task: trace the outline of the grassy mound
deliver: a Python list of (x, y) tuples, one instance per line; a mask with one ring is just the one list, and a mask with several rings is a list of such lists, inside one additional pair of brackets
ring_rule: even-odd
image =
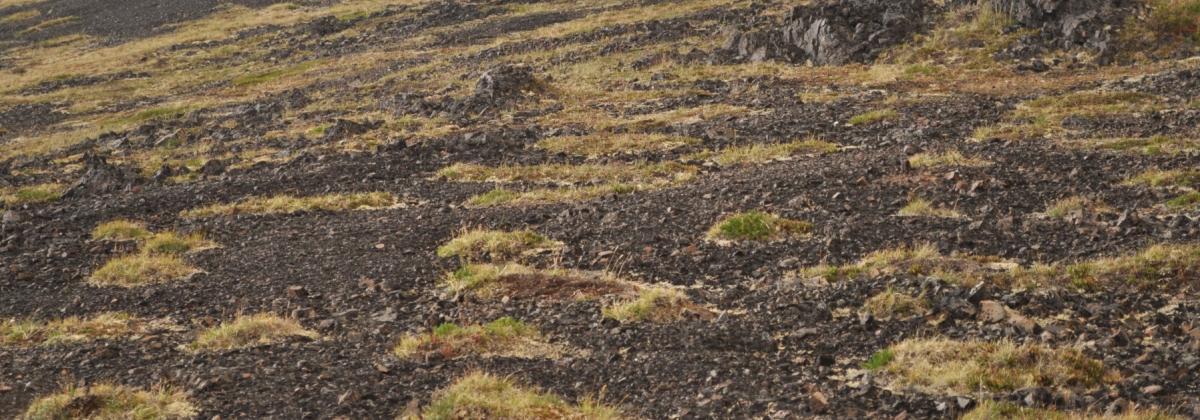
[(270, 314), (259, 314), (248, 316), (240, 316), (233, 320), (201, 332), (193, 342), (186, 346), (189, 351), (218, 351), (273, 344), (289, 337), (301, 337), (309, 339), (315, 339), (319, 337), (317, 333), (304, 329), (297, 321)]
[(471, 373), (459, 379), (453, 384), (437, 393), (432, 402), (422, 413), (422, 418), (430, 420), (463, 419), (586, 419), (599, 420), (618, 419), (622, 417), (617, 409), (590, 401), (585, 401), (577, 405), (568, 403), (557, 396), (523, 388), (510, 380), (496, 377), (485, 373)]
[(461, 326), (451, 323), (443, 323), (427, 334), (409, 335), (401, 339), (394, 349), (394, 354), (401, 358), (421, 358), (436, 354), (444, 358), (451, 358), (466, 355), (523, 357), (555, 357), (561, 350), (546, 342), (537, 328), (509, 317), (504, 317), (486, 324)]
[(82, 418), (93, 419), (185, 419), (192, 418), (198, 414), (198, 410), (188, 399), (184, 393), (165, 389), (145, 390), (119, 385), (99, 384), (84, 388), (70, 387), (58, 393), (40, 398), (31, 403), (21, 418), (27, 420)]
[(787, 219), (759, 211), (749, 211), (728, 216), (717, 223), (708, 232), (707, 237), (711, 240), (744, 241), (761, 241), (779, 239), (787, 237), (808, 234), (812, 229), (812, 224), (807, 222)]
[(509, 261), (520, 257), (544, 252), (561, 250), (564, 245), (560, 242), (552, 240), (531, 230), (505, 231), (478, 229), (473, 229), (462, 233), (437, 249), (437, 255), (442, 258), (456, 257), (473, 260)]

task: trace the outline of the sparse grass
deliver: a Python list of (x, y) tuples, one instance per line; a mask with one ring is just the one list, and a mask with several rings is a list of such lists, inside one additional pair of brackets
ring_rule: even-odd
[(233, 320), (201, 332), (193, 342), (185, 346), (187, 350), (195, 352), (206, 351), (220, 351), (273, 344), (292, 337), (298, 337), (310, 340), (320, 338), (317, 333), (304, 329), (296, 320), (282, 317), (267, 313), (247, 316), (239, 316)]
[(106, 286), (135, 287), (158, 284), (181, 279), (200, 271), (174, 255), (161, 255), (137, 254), (119, 257), (111, 260), (91, 275), (88, 282), (95, 286)]
[(127, 220), (113, 220), (113, 221), (102, 223), (95, 228), (92, 233), (92, 239), (97, 240), (122, 241), (140, 240), (150, 236), (151, 233), (147, 230), (143, 224)]
[(1086, 197), (1080, 196), (1072, 196), (1055, 201), (1048, 206), (1044, 214), (1048, 217), (1054, 219), (1063, 219), (1077, 213), (1109, 213), (1115, 211), (1103, 202)]
[(61, 197), (66, 188), (63, 184), (48, 183), (21, 187), (6, 191), (0, 191), (0, 200), (8, 207), (13, 207), (28, 204), (41, 204), (56, 201)]
[(981, 402), (975, 408), (962, 417), (962, 420), (1182, 420), (1182, 418), (1156, 410), (1136, 409), (1128, 410), (1120, 414), (1104, 414), (1036, 408), (1027, 407), (1007, 402), (999, 402), (986, 400)]
[(469, 293), (484, 299), (494, 298), (503, 295), (538, 297), (589, 298), (612, 294), (626, 294), (637, 289), (637, 284), (620, 278), (608, 272), (586, 271), (563, 269), (538, 269), (512, 263), (502, 265), (488, 264), (468, 264), (445, 276), (441, 285), (450, 293)]
[(953, 209), (936, 207), (932, 202), (922, 198), (914, 197), (902, 208), (898, 211), (897, 216), (906, 217), (923, 217), (946, 218), (959, 218), (963, 217), (960, 213)]
[(520, 182), (545, 183), (561, 185), (568, 185), (588, 183), (619, 183), (642, 184), (660, 182), (664, 180), (688, 179), (695, 175), (696, 168), (676, 162), (627, 164), (622, 163), (604, 164), (549, 164), (518, 166), (505, 166), (493, 167), (461, 163), (451, 165), (438, 171), (436, 175), (452, 181), (467, 182), (501, 182), (505, 183)]
[(1007, 122), (996, 126), (982, 127), (976, 130), (973, 137), (982, 140), (995, 138), (1007, 140), (1057, 136), (1067, 131), (1062, 125), (1064, 120), (1070, 117), (1098, 118), (1108, 116), (1152, 112), (1163, 108), (1162, 99), (1156, 96), (1144, 93), (1128, 91), (1088, 90), (1065, 93), (1061, 95), (1040, 97), (1022, 103), (1006, 118)]
[(660, 185), (635, 185), (618, 183), (616, 184), (605, 184), (583, 187), (561, 188), (542, 188), (523, 191), (514, 191), (502, 188), (497, 188), (486, 193), (475, 196), (469, 199), (466, 204), (472, 207), (482, 207), (528, 205), (539, 205), (570, 202), (581, 202), (608, 196), (630, 194), (636, 192), (656, 189)]
[(821, 155), (836, 152), (839, 147), (835, 144), (826, 142), (813, 138), (778, 144), (756, 144), (732, 147), (715, 152), (701, 152), (687, 157), (694, 160), (710, 160), (721, 166), (728, 166), (758, 164), (788, 158), (800, 154), (808, 154)]
[(1125, 181), (1123, 184), (1131, 186), (1145, 186), (1155, 188), (1184, 188), (1188, 189), (1200, 187), (1200, 170), (1167, 170), (1153, 169), (1142, 173)]
[(995, 62), (994, 55), (1024, 35), (1027, 31), (1005, 32), (1014, 22), (1006, 15), (985, 4), (974, 4), (960, 7), (946, 14), (944, 21), (935, 25), (930, 33), (916, 35), (913, 40), (886, 53), (883, 61), (920, 64), (936, 63), (959, 66), (968, 69), (985, 69), (992, 68)]
[(682, 147), (699, 144), (700, 140), (695, 138), (662, 134), (645, 134), (627, 133), (617, 134), (601, 133), (583, 136), (570, 136), (556, 137), (542, 140), (537, 143), (536, 147), (550, 152), (571, 154), (592, 157), (621, 154), (635, 154), (647, 152), (664, 152)]
[(696, 313), (709, 314), (707, 310), (693, 303), (682, 290), (667, 286), (649, 286), (640, 288), (632, 298), (617, 302), (602, 309), (602, 316), (624, 322), (669, 322), (681, 319), (688, 313)]
[(819, 278), (831, 281), (901, 274), (933, 277), (952, 283), (968, 286), (986, 282), (1005, 287), (1029, 287), (1062, 286), (1084, 289), (1127, 285), (1144, 289), (1177, 289), (1200, 274), (1200, 245), (1188, 244), (1161, 244), (1150, 246), (1138, 252), (1115, 257), (1099, 258), (1072, 263), (1042, 264), (1027, 268), (995, 257), (963, 255), (942, 256), (934, 247), (927, 245), (910, 248), (904, 247), (873, 252), (857, 263), (838, 267), (823, 265), (802, 269), (794, 274), (802, 279)]
[(1195, 191), (1191, 191), (1167, 201), (1165, 204), (1168, 209), (1175, 210), (1188, 210), (1198, 208), (1200, 208), (1200, 192)]
[(141, 248), (143, 252), (153, 255), (176, 255), (208, 249), (216, 247), (215, 243), (206, 239), (201, 234), (195, 233), (184, 236), (182, 236), (174, 232), (163, 232), (151, 236)]
[(964, 156), (962, 153), (956, 150), (950, 150), (940, 153), (920, 153), (909, 157), (908, 162), (911, 167), (920, 169), (929, 168), (954, 167), (982, 167), (991, 165), (992, 162), (982, 159)]
[(548, 251), (557, 251), (563, 248), (563, 243), (552, 240), (531, 230), (505, 231), (478, 229), (472, 229), (462, 233), (437, 249), (437, 255), (442, 258), (458, 257), (470, 260), (489, 260), (495, 262), (507, 261)]
[(57, 26), (68, 24), (79, 20), (79, 18), (75, 16), (64, 16), (62, 17), (56, 18), (40, 22), (37, 24), (21, 31), (20, 34), (25, 35), (45, 30)]
[(139, 330), (141, 321), (125, 313), (103, 313), (90, 318), (71, 317), (54, 321), (20, 320), (0, 320), (0, 346), (47, 346), (96, 340), (113, 339), (133, 334)]
[(870, 124), (881, 121), (895, 119), (899, 115), (894, 109), (882, 109), (880, 110), (875, 110), (855, 115), (848, 120), (849, 124), (854, 126)]
[(500, 378), (484, 373), (471, 373), (459, 379), (448, 387), (436, 393), (430, 405), (425, 408), (421, 417), (428, 420), (440, 420), (481, 418), (513, 420), (518, 419), (569, 419), (612, 420), (622, 418), (618, 410), (592, 401), (584, 401), (577, 405), (570, 404), (553, 395), (522, 388), (511, 380)]
[(242, 214), (262, 215), (267, 214), (292, 214), (300, 212), (319, 211), (341, 211), (383, 208), (397, 204), (398, 200), (394, 195), (384, 192), (368, 192), (370, 193), (330, 194), (317, 196), (299, 197), (288, 195), (279, 195), (271, 197), (252, 197), (236, 203), (220, 204), (182, 211), (181, 216), (185, 218), (198, 218)]
[(247, 87), (267, 83), (281, 79), (302, 74), (314, 68), (318, 63), (314, 61), (309, 61), (282, 68), (277, 68), (263, 72), (244, 75), (233, 79), (232, 84), (238, 87)]
[(411, 334), (403, 337), (394, 349), (394, 354), (401, 358), (424, 358), (434, 354), (447, 359), (468, 355), (532, 358), (557, 356), (561, 351), (559, 347), (547, 343), (537, 328), (509, 317), (505, 317), (482, 325), (459, 326), (452, 323), (443, 323), (426, 334)]
[(170, 420), (194, 418), (199, 412), (195, 405), (189, 400), (185, 393), (164, 388), (156, 388), (149, 391), (120, 385), (106, 384), (97, 384), (83, 388), (70, 386), (56, 394), (41, 397), (32, 402), (20, 418), (24, 420), (43, 420), (77, 418), (108, 420), (125, 419), (157, 419)]
[(949, 393), (1004, 392), (1027, 387), (1076, 388), (1094, 388), (1117, 379), (1116, 373), (1107, 371), (1102, 363), (1073, 348), (1052, 348), (1034, 343), (1018, 345), (1011, 342), (961, 341), (939, 338), (929, 339), (909, 339), (889, 347), (892, 359), (878, 364), (877, 369), (890, 377), (892, 387), (911, 387), (934, 393)]
[(928, 304), (924, 297), (917, 297), (889, 289), (867, 299), (862, 306), (862, 310), (878, 319), (907, 318), (925, 313), (928, 309)]
[(1096, 149), (1121, 151), (1137, 153), (1145, 155), (1175, 155), (1200, 151), (1200, 139), (1158, 135), (1150, 137), (1094, 139), (1083, 142)]
[(22, 12), (13, 13), (0, 19), (0, 25), (8, 25), (34, 19), (41, 16), (41, 12), (36, 9), (30, 9)]
[(763, 241), (808, 234), (812, 229), (812, 224), (807, 222), (781, 218), (775, 215), (758, 211), (751, 211), (735, 214), (725, 217), (711, 228), (706, 235), (709, 240), (741, 241)]

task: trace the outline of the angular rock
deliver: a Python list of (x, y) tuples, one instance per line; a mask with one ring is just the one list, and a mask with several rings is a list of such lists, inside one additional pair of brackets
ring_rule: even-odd
[(115, 192), (129, 187), (139, 179), (135, 171), (109, 164), (104, 157), (87, 151), (82, 158), (85, 168), (84, 175), (75, 182), (63, 193), (63, 197), (71, 197), (89, 194), (98, 194)]

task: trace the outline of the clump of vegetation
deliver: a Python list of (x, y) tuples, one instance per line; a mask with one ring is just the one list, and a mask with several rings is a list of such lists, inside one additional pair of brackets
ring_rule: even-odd
[(135, 287), (163, 283), (184, 278), (200, 271), (181, 260), (179, 256), (170, 254), (158, 255), (144, 253), (119, 257), (109, 261), (89, 277), (89, 284), (96, 286), (106, 286)]
[(807, 222), (787, 219), (759, 211), (751, 211), (734, 214), (726, 217), (713, 226), (708, 232), (707, 237), (711, 240), (736, 241), (763, 241), (808, 234), (812, 229), (812, 224)]
[(566, 185), (589, 183), (648, 184), (670, 179), (689, 178), (696, 173), (696, 168), (676, 162), (665, 162), (648, 164), (626, 164), (622, 163), (608, 164), (552, 164), (492, 167), (472, 164), (458, 163), (439, 170), (437, 175), (452, 181), (487, 182), (527, 182)]
[(862, 306), (862, 311), (869, 314), (878, 319), (907, 318), (920, 315), (928, 311), (928, 304), (923, 297), (916, 297), (889, 289), (867, 299)]
[(1191, 191), (1167, 201), (1166, 205), (1168, 209), (1177, 210), (1185, 210), (1200, 207), (1200, 192), (1195, 191)]
[(960, 218), (963, 216), (954, 209), (950, 209), (937, 207), (927, 200), (922, 198), (917, 197), (912, 199), (905, 206), (898, 211), (897, 216), (906, 217), (924, 217), (947, 218)]
[(1086, 212), (1091, 213), (1108, 213), (1114, 211), (1113, 209), (1103, 202), (1086, 197), (1080, 196), (1073, 196), (1055, 201), (1048, 206), (1045, 212), (1045, 216), (1055, 219), (1063, 219), (1073, 214)]
[(284, 318), (268, 313), (245, 316), (239, 316), (234, 320), (206, 330), (200, 333), (194, 341), (184, 347), (190, 351), (218, 351), (274, 344), (287, 338), (298, 337), (309, 339), (316, 339), (320, 336), (315, 332), (305, 329), (294, 319)]
[(160, 419), (169, 420), (194, 418), (198, 413), (197, 407), (187, 398), (186, 393), (161, 388), (145, 390), (120, 385), (106, 384), (97, 384), (87, 387), (77, 387), (71, 386), (55, 394), (39, 398), (32, 402), (20, 418), (29, 420), (78, 418), (99, 419)]
[(175, 255), (198, 251), (215, 247), (215, 243), (206, 239), (201, 234), (195, 233), (184, 236), (182, 236), (174, 232), (163, 232), (151, 236), (142, 246), (142, 251), (149, 254), (171, 254)]
[(692, 302), (683, 291), (676, 288), (664, 286), (641, 287), (632, 298), (602, 308), (602, 316), (624, 322), (671, 322), (681, 319), (688, 313), (707, 315), (709, 311)]
[(423, 411), (422, 418), (433, 420), (464, 419), (469, 418), (512, 419), (531, 419), (572, 418), (598, 420), (609, 420), (623, 418), (617, 409), (588, 400), (576, 405), (568, 403), (553, 395), (525, 389), (510, 380), (496, 377), (485, 373), (471, 373), (459, 379), (453, 384), (437, 393), (431, 403)]
[(1120, 33), (1121, 50), (1137, 59), (1144, 59), (1157, 56), (1171, 56), (1194, 47), (1200, 43), (1200, 0), (1147, 0), (1148, 6), (1145, 16), (1130, 16)]
[(699, 144), (700, 140), (696, 138), (663, 134), (651, 134), (629, 133), (616, 134), (603, 133), (583, 136), (568, 136), (556, 137), (542, 140), (537, 143), (536, 147), (550, 152), (571, 154), (592, 157), (620, 154), (648, 152), (663, 152), (687, 146)]
[(1191, 188), (1200, 187), (1200, 170), (1163, 170), (1153, 169), (1142, 173), (1125, 181), (1125, 185), (1137, 186), (1142, 185), (1154, 188)]
[(1006, 31), (1013, 23), (1013, 19), (984, 3), (962, 6), (946, 15), (945, 21), (935, 25), (930, 33), (916, 35), (913, 40), (888, 53), (884, 60), (899, 63), (933, 63), (958, 65), (970, 69), (989, 69), (995, 64), (994, 55), (1025, 35), (1028, 31)]
[(515, 191), (503, 188), (497, 188), (469, 199), (466, 204), (471, 207), (483, 207), (529, 205), (540, 205), (557, 203), (586, 201), (608, 196), (630, 194), (635, 192), (651, 190), (670, 184), (648, 185), (637, 185), (616, 183), (572, 188), (541, 188), (522, 191)]
[(289, 195), (279, 195), (271, 197), (253, 197), (236, 203), (220, 204), (182, 211), (181, 216), (185, 218), (198, 218), (240, 214), (251, 214), (255, 215), (272, 214), (292, 214), (300, 212), (317, 211), (343, 211), (365, 209), (372, 209), (388, 207), (396, 204), (398, 200), (394, 195), (384, 192), (370, 192), (368, 193), (337, 194), (303, 197), (297, 197)]
[(442, 258), (456, 257), (472, 260), (508, 261), (524, 256), (545, 252), (561, 250), (565, 246), (561, 242), (552, 240), (531, 230), (505, 231), (478, 229), (472, 229), (464, 232), (437, 249), (437, 255)]
[(409, 335), (401, 339), (394, 349), (394, 354), (401, 358), (423, 358), (434, 354), (447, 359), (465, 355), (516, 357), (554, 357), (562, 351), (558, 347), (547, 343), (537, 328), (509, 317), (505, 317), (482, 325), (459, 326), (452, 323), (445, 323), (438, 326), (429, 333)]
[(512, 263), (502, 265), (486, 264), (468, 264), (449, 274), (443, 279), (443, 285), (449, 293), (471, 293), (484, 299), (505, 295), (514, 295), (520, 297), (545, 297), (586, 298), (612, 294), (624, 294), (637, 289), (635, 284), (606, 272), (597, 272), (562, 269), (538, 269)]
[(983, 341), (962, 341), (940, 338), (928, 339), (909, 339), (889, 347), (890, 357), (870, 365), (890, 378), (893, 386), (912, 387), (935, 393), (1005, 392), (1027, 387), (1090, 388), (1116, 381), (1116, 373), (1107, 371), (1102, 363), (1073, 348), (1051, 348), (1035, 343), (1019, 345), (1006, 341), (993, 342)]
[(61, 184), (47, 183), (16, 188), (11, 190), (4, 191), (0, 191), (0, 202), (2, 202), (8, 207), (13, 207), (28, 204), (41, 204), (55, 201), (60, 199), (66, 187)]
[(1182, 418), (1159, 411), (1138, 409), (1129, 410), (1121, 414), (1098, 414), (1027, 407), (1007, 402), (999, 402), (986, 400), (981, 402), (975, 408), (962, 417), (962, 420), (1097, 420), (1176, 420)]
[(807, 279), (816, 278), (833, 281), (901, 274), (933, 277), (952, 283), (969, 286), (985, 282), (1007, 287), (1066, 286), (1085, 289), (1107, 286), (1128, 285), (1145, 289), (1176, 287), (1200, 274), (1200, 245), (1184, 244), (1162, 244), (1151, 246), (1137, 253), (1116, 257), (1095, 259), (1072, 263), (1034, 265), (1028, 268), (995, 257), (964, 255), (942, 255), (931, 244), (911, 248), (906, 247), (877, 251), (868, 255), (856, 264), (838, 266), (820, 265), (800, 270), (794, 276)]
[(721, 166), (734, 166), (766, 163), (772, 161), (788, 158), (800, 154), (810, 154), (821, 155), (836, 152), (839, 146), (813, 138), (809, 139), (777, 144), (756, 144), (731, 147), (715, 152), (702, 152), (688, 156), (688, 159), (699, 160), (709, 160)]
[(90, 318), (71, 317), (54, 321), (20, 320), (0, 320), (0, 346), (47, 346), (68, 343), (117, 338), (140, 331), (141, 321), (126, 313), (103, 313)]
[(875, 123), (880, 121), (894, 119), (899, 115), (894, 109), (882, 109), (880, 110), (875, 110), (855, 115), (848, 120), (848, 124), (856, 126)]
[(908, 162), (911, 167), (920, 169), (925, 168), (958, 167), (979, 167), (988, 166), (993, 163), (983, 159), (968, 157), (956, 150), (951, 150), (940, 153), (920, 153), (909, 157)]
[(1064, 132), (1063, 121), (1070, 117), (1096, 118), (1114, 115), (1123, 115), (1152, 112), (1163, 108), (1161, 98), (1146, 93), (1127, 91), (1092, 90), (1072, 92), (1056, 96), (1044, 96), (1022, 103), (1006, 118), (1006, 122), (998, 126), (984, 127), (977, 129), (973, 136), (977, 139), (990, 139), (994, 138), (1010, 140), (1055, 136)]
[(92, 239), (97, 240), (122, 241), (140, 240), (149, 237), (150, 233), (143, 224), (127, 220), (115, 220), (98, 225), (92, 232)]
[(1182, 137), (1157, 135), (1150, 137), (1095, 139), (1085, 142), (1097, 149), (1132, 152), (1147, 155), (1175, 155), (1200, 151), (1200, 140)]

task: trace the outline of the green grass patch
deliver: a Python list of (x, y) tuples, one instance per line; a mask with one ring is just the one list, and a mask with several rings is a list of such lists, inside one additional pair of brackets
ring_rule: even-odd
[(504, 317), (486, 324), (461, 326), (451, 323), (443, 323), (428, 333), (408, 335), (401, 339), (393, 351), (395, 355), (401, 358), (427, 358), (434, 355), (447, 359), (469, 355), (532, 358), (543, 357), (552, 358), (561, 353), (561, 349), (548, 343), (537, 328), (509, 317)]
[(457, 257), (473, 261), (489, 260), (495, 262), (508, 261), (545, 252), (552, 252), (561, 250), (564, 245), (560, 242), (552, 240), (531, 230), (505, 231), (478, 229), (474, 229), (465, 231), (437, 249), (437, 255), (442, 258)]
[(897, 118), (899, 114), (894, 109), (883, 109), (879, 110), (875, 110), (855, 115), (848, 120), (848, 124), (855, 126), (864, 125)]
[(587, 399), (579, 404), (571, 404), (554, 395), (523, 388), (510, 380), (497, 377), (484, 373), (471, 373), (459, 379), (448, 387), (436, 393), (431, 403), (423, 411), (421, 417), (428, 420), (441, 420), (479, 418), (502, 419), (574, 419), (609, 420), (623, 418), (616, 408), (603, 405)]
[(811, 138), (809, 139), (777, 144), (756, 144), (731, 147), (716, 152), (710, 151), (702, 152), (690, 155), (686, 159), (697, 160), (709, 160), (721, 166), (732, 166), (758, 164), (789, 158), (802, 154), (819, 155), (837, 152), (839, 147), (835, 144)]
[(991, 165), (993, 163), (983, 159), (968, 157), (956, 150), (950, 150), (939, 153), (920, 153), (909, 157), (908, 162), (911, 167), (920, 169), (950, 167), (982, 167)]
[(188, 235), (181, 235), (174, 232), (164, 232), (155, 234), (146, 240), (142, 247), (142, 251), (149, 254), (166, 255), (178, 255), (217, 247), (215, 243), (206, 239), (201, 234), (195, 233)]
[(12, 207), (29, 204), (42, 204), (59, 200), (66, 189), (65, 185), (53, 183), (42, 184), (20, 187), (8, 190), (0, 190), (0, 200), (8, 207)]
[(742, 241), (763, 241), (809, 234), (813, 228), (812, 224), (807, 222), (782, 218), (775, 215), (759, 211), (749, 211), (728, 216), (717, 223), (708, 231), (707, 236), (709, 240)]
[(184, 392), (160, 388), (146, 390), (119, 385), (107, 384), (98, 384), (87, 387), (69, 386), (58, 393), (38, 398), (31, 403), (20, 418), (27, 420), (83, 418), (92, 419), (150, 419), (179, 420), (193, 418), (199, 414), (197, 407), (190, 401)]
[(883, 349), (872, 354), (867, 361), (862, 364), (862, 368), (867, 370), (876, 371), (888, 365), (895, 357), (895, 353), (891, 350)]
[(1200, 208), (1200, 192), (1192, 191), (1176, 197), (1166, 202), (1167, 208), (1173, 210), (1188, 210), (1198, 208)]
[(232, 321), (222, 323), (218, 326), (200, 332), (193, 342), (184, 347), (189, 351), (195, 352), (208, 351), (221, 351), (242, 348), (270, 345), (288, 338), (297, 337), (312, 340), (319, 338), (317, 333), (304, 329), (296, 320), (265, 313), (246, 316), (239, 316)]
[(92, 232), (92, 240), (124, 241), (141, 240), (151, 235), (144, 225), (137, 222), (126, 220), (115, 220), (99, 224)]

